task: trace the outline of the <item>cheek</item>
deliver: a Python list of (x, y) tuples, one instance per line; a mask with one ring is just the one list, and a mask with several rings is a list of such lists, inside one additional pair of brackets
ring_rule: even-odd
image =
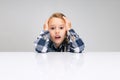
[(52, 34), (53, 34), (53, 31), (49, 30), (49, 33)]
[(67, 32), (68, 31), (62, 31), (61, 34), (62, 36), (66, 36)]
[(49, 32), (52, 39), (54, 37), (54, 33), (50, 31)]

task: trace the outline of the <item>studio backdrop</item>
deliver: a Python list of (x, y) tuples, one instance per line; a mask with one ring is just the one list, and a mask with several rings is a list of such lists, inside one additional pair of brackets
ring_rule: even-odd
[(0, 0), (0, 52), (34, 52), (34, 42), (39, 35), (41, 30), (43, 30), (43, 25), (45, 21), (52, 13), (57, 12), (61, 12), (67, 16), (68, 18), (72, 23), (72, 28), (79, 34), (80, 38), (84, 41), (85, 45), (85, 49), (84, 52), (103, 52), (120, 51), (120, 35), (119, 37), (120, 31), (120, 0), (52, 0), (4, 0)]

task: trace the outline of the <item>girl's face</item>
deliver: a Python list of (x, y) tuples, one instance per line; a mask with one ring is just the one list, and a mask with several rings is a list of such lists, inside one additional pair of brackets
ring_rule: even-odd
[(59, 18), (56, 18), (54, 17), (50, 19), (48, 24), (49, 28), (48, 29), (50, 34), (51, 40), (55, 43), (56, 47), (60, 47), (58, 46), (62, 43), (66, 36), (66, 32), (65, 21), (63, 19)]

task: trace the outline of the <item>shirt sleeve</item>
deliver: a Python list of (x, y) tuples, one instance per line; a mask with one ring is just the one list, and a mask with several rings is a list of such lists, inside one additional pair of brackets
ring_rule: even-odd
[(50, 36), (48, 31), (41, 31), (40, 35), (38, 36), (36, 41), (34, 42), (35, 44), (35, 51), (37, 51), (39, 53), (46, 53), (47, 52), (49, 40)]
[(85, 45), (84, 47), (84, 43), (77, 33), (72, 29), (71, 28), (68, 32), (68, 37), (69, 43), (68, 41), (69, 45), (69, 49), (71, 49), (69, 51), (71, 52), (82, 53), (82, 50), (83, 52)]

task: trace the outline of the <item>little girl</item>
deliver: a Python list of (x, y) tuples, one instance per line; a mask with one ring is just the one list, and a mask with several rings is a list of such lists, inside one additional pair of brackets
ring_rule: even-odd
[(40, 35), (35, 42), (35, 50), (39, 53), (54, 52), (73, 52), (82, 53), (82, 52), (84, 49), (84, 45), (83, 41), (79, 38), (78, 34), (71, 28), (71, 22), (67, 19), (65, 15), (61, 13), (55, 13), (51, 15), (49, 19), (45, 22), (44, 26), (44, 30), (42, 31), (41, 31)]

